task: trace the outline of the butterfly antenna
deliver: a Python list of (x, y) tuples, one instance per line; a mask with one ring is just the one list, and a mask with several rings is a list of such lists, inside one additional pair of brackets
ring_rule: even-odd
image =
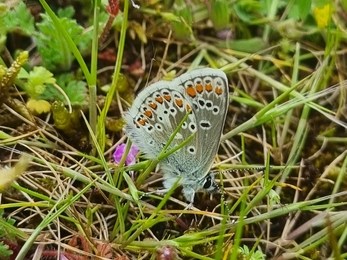
[[(226, 170), (221, 172), (222, 174), (225, 173), (235, 173), (245, 171), (251, 171), (255, 170), (260, 171), (264, 171), (266, 170), (266, 166), (261, 166), (257, 167), (251, 167), (243, 169), (238, 169)], [(229, 210), (230, 210), (228, 206), (223, 192), (221, 187), (216, 183), (215, 184), (216, 188), (218, 192), (221, 196), (222, 199), (224, 203), (224, 205), (229, 215)], [(271, 166), (270, 167), (271, 169)]]
[(215, 182), (213, 183), (215, 184), (213, 184), (218, 193), (221, 195), (221, 199), (223, 200), (224, 206), (226, 210), (228, 216), (230, 210), (229, 206), (228, 206), (225, 198), (224, 193), (221, 187)]
[[(265, 166), (261, 166), (257, 167), (252, 167), (241, 169), (239, 169), (225, 170), (221, 172), (222, 174), (225, 173), (234, 173), (246, 171), (255, 171), (253, 170), (261, 171), (265, 171), (267, 167)], [(272, 168), (272, 166), (268, 166), (271, 168)]]

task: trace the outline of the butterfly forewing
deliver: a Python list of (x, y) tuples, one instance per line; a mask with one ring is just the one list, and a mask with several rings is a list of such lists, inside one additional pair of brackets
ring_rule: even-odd
[[(126, 123), (125, 131), (135, 145), (151, 159), (157, 158), (158, 156), (166, 145), (170, 137), (174, 132), (184, 117), (189, 113), (188, 117), (181, 129), (196, 125), (196, 118), (190, 110), (190, 105), (183, 95), (180, 91), (171, 89), (172, 82), (161, 81), (151, 85), (139, 94), (130, 110), (125, 115)], [(188, 136), (186, 131), (183, 131), (183, 136), (181, 132), (177, 133), (174, 139), (170, 144), (168, 151), (183, 142)], [(197, 131), (196, 130), (189, 133), (189, 135)]]
[[(227, 79), (225, 73), (220, 70), (211, 69), (207, 68), (193, 71), (178, 78), (173, 82), (180, 82), (172, 85), (174, 88), (176, 84), (184, 87), (187, 101), (191, 104), (195, 123), (194, 127), (198, 130), (193, 140), (180, 150), (180, 161), (184, 161), (189, 162), (184, 166), (185, 171), (189, 172), (188, 178), (200, 178), (207, 174), (213, 162), (218, 149), (220, 140), (224, 125), (229, 99), (229, 95)], [(181, 130), (183, 136), (188, 136), (191, 132), (185, 133), (185, 129)]]

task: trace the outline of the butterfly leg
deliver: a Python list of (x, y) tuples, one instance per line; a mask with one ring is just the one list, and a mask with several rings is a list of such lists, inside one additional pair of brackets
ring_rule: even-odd
[(163, 195), (169, 191), (169, 189), (162, 189), (158, 190), (150, 192), (146, 192), (142, 194), (139, 198), (141, 200), (143, 198), (148, 196), (152, 194), (161, 195)]
[(193, 205), (194, 201), (195, 194), (195, 190), (192, 187), (188, 186), (184, 186), (182, 191), (185, 198), (189, 203), (187, 207), (184, 209), (191, 209)]

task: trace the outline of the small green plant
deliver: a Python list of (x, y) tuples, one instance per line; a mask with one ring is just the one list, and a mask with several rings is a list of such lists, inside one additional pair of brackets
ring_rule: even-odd
[[(74, 57), (71, 51), (70, 47), (62, 36), (60, 31), (58, 31), (50, 17), (46, 14), (42, 14), (42, 21), (37, 24), (39, 31), (35, 35), (36, 37), (38, 50), (43, 60), (43, 64), (47, 69), (52, 70), (59, 69), (63, 71), (67, 71), (70, 70)], [(72, 6), (66, 7), (68, 8), (58, 10), (57, 14), (61, 25), (66, 31), (74, 42), (79, 48), (81, 53), (82, 53), (90, 49), (91, 35), (87, 33), (83, 33), (84, 28), (78, 24), (72, 18), (75, 12)]]
[(3, 259), (9, 257), (13, 254), (13, 251), (9, 249), (9, 246), (2, 241), (0, 241), (0, 258)]
[(60, 129), (61, 130), (66, 134), (70, 136), (76, 136), (77, 132), (76, 133), (77, 129), (81, 129), (79, 121), (80, 116), (80, 112), (78, 110), (74, 110), (70, 113), (65, 107), (63, 103), (58, 101), (54, 101), (52, 105), (51, 109), (56, 128)]
[(0, 236), (1, 238), (5, 237), (11, 239), (12, 239), (16, 236), (15, 235), (8, 226), (13, 226), (15, 222), (15, 220), (13, 219), (8, 219), (6, 220), (3, 216), (4, 211), (2, 210), (0, 210), (0, 224), (1, 222), (0, 229)]
[(229, 20), (230, 20), (229, 1), (225, 0), (214, 0), (212, 1), (211, 2), (211, 11), (209, 12), (210, 18), (216, 30), (219, 31), (227, 28), (230, 27)]
[(2, 19), (0, 19), (0, 27), (2, 32), (4, 28), (7, 32), (15, 32), (13, 31), (19, 32), (24, 35), (31, 36), (35, 32), (34, 19), (29, 11), (26, 6), (24, 2), (19, 2), (13, 9), (4, 11)]
[(179, 20), (179, 21), (172, 20), (171, 23), (172, 28), (175, 38), (179, 40), (192, 41), (194, 38), (192, 31), (192, 27), (193, 19), (192, 12), (185, 2), (185, 1), (180, 0), (176, 0), (173, 7), (173, 14), (177, 16)]
[(13, 219), (8, 219), (6, 220), (3, 216), (4, 211), (0, 209), (0, 259), (5, 259), (9, 257), (14, 253), (11, 249), (10, 251), (9, 241), (14, 239), (15, 237), (15, 233), (9, 228), (14, 226), (15, 220)]
[(49, 84), (43, 93), (39, 96), (41, 99), (53, 101), (60, 101), (67, 105), (67, 101), (63, 93), (65, 93), (69, 101), (72, 106), (77, 106), (79, 107), (87, 104), (86, 97), (87, 99), (87, 86), (86, 82), (82, 81), (76, 79), (74, 75), (69, 73), (59, 75), (56, 79), (57, 83), (61, 90), (59, 90), (55, 87)]
[[(34, 36), (38, 51), (42, 59), (43, 66), (52, 71), (59, 69), (65, 71), (69, 70), (74, 60), (70, 47), (65, 40), (61, 30), (57, 30), (54, 23), (47, 14), (41, 14), (42, 20), (41, 22), (36, 24), (38, 29), (35, 31), (34, 20), (31, 14), (28, 10), (24, 2), (21, 2), (12, 9), (1, 12), (3, 22), (0, 22), (0, 33), (6, 35), (7, 32), (19, 31), (21, 35)], [(72, 18), (75, 12), (74, 7), (70, 6), (64, 9), (59, 9), (57, 13), (58, 15), (60, 24), (65, 30), (82, 53), (90, 51), (91, 33), (84, 33), (84, 28), (75, 21)], [(0, 47), (2, 42), (6, 41), (3, 35), (0, 39)]]
[(259, 260), (265, 260), (265, 253), (264, 255), (261, 251), (257, 251), (253, 252), (253, 251), (249, 249), (247, 245), (244, 245), (242, 249), (242, 247), (239, 248), (239, 252), (240, 256), (239, 259)]
[(65, 105), (70, 104), (79, 107), (86, 104), (87, 91), (85, 82), (74, 80), (73, 74), (63, 74), (56, 79), (54, 78), (52, 73), (43, 67), (34, 67), (33, 71), (28, 73), (24, 70), (20, 71), (19, 78), (26, 81), (22, 86), (30, 98), (27, 103), (27, 107), (32, 111), (34, 111), (39, 114), (47, 112), (50, 110), (51, 106), (48, 101), (59, 101), (64, 103)]
[(29, 72), (29, 73), (22, 69), (18, 77), (21, 79), (25, 79), (26, 83), (22, 87), (26, 92), (30, 98), (27, 103), (27, 107), (32, 111), (36, 111), (38, 114), (50, 111), (50, 104), (46, 101), (39, 98), (40, 95), (43, 94), (48, 84), (55, 84), (56, 81), (52, 73), (43, 67), (34, 67), (33, 71)]

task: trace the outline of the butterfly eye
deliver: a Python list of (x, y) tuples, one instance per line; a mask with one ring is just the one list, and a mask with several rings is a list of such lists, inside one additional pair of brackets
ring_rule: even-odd
[(207, 190), (213, 185), (213, 182), (211, 176), (208, 176), (206, 179), (205, 183), (204, 184), (203, 188)]
[(204, 186), (203, 184), (203, 189), (208, 192), (214, 193), (215, 192), (219, 192), (219, 188), (216, 182), (215, 181), (214, 176), (209, 173), (205, 179)]

